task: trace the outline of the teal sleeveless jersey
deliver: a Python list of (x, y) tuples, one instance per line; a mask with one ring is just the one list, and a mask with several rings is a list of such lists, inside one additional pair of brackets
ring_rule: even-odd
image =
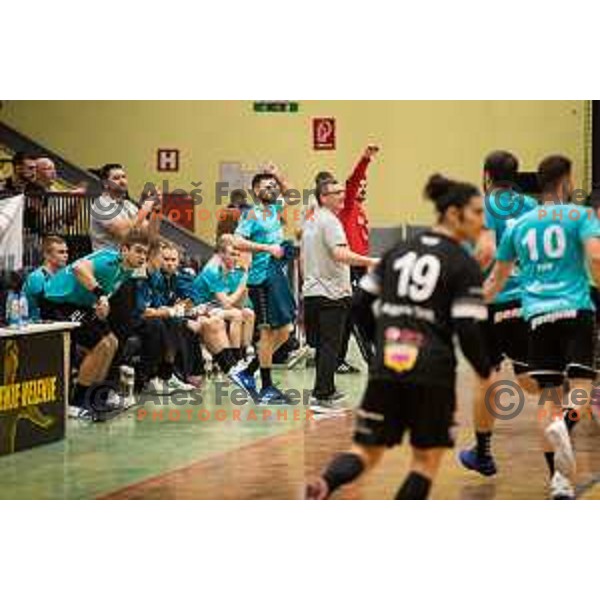
[(559, 205), (542, 205), (509, 224), (497, 252), (497, 261), (518, 261), (520, 267), (523, 313), (526, 320), (538, 315), (567, 310), (595, 310), (590, 297), (587, 264), (584, 246), (587, 239), (600, 236), (600, 222), (592, 209), (572, 204)]
[[(508, 226), (514, 221), (538, 206), (538, 202), (532, 197), (507, 189), (503, 189), (488, 194), (484, 204), (485, 224), (487, 229), (495, 233), (497, 247), (499, 247), (504, 234)], [(522, 289), (522, 281), (519, 264), (515, 263), (512, 273), (503, 289), (494, 300), (494, 304), (498, 304), (517, 301), (521, 301)]]

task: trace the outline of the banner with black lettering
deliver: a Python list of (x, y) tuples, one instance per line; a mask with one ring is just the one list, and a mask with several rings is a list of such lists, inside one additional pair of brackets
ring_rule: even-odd
[(64, 341), (62, 333), (42, 333), (4, 338), (0, 338), (0, 456), (62, 439), (65, 432), (65, 399)]

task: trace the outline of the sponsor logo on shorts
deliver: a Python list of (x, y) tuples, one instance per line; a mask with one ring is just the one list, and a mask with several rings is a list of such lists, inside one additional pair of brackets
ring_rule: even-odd
[(567, 310), (546, 314), (536, 317), (531, 320), (531, 329), (533, 330), (540, 326), (545, 324), (557, 322), (561, 320), (572, 319), (576, 318), (577, 314), (577, 310)]

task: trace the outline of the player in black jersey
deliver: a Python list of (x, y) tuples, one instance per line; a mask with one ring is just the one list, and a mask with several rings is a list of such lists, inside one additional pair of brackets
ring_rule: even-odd
[(337, 488), (354, 480), (380, 460), (386, 449), (401, 443), (405, 433), (409, 430), (412, 453), (410, 472), (396, 494), (396, 499), (426, 499), (446, 449), (453, 446), (451, 431), (455, 408), (456, 359), (453, 344), (453, 334), (458, 334), (463, 352), (484, 383), (490, 373), (490, 363), (481, 330), (488, 313), (482, 299), (482, 275), (478, 264), (462, 246), (462, 242), (478, 240), (483, 224), (483, 200), (476, 187), (434, 175), (427, 184), (424, 195), (435, 204), (439, 224), (410, 241), (400, 243), (386, 253), (374, 271), (364, 277), (355, 300), (356, 315), (369, 329), (376, 346), (376, 355), (370, 370), (368, 385), (356, 417), (353, 445), (349, 451), (336, 457), (318, 479), (306, 486), (306, 499), (327, 499)]

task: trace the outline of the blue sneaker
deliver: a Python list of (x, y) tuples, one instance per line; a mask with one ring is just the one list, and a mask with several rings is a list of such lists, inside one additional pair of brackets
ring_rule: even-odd
[(470, 448), (472, 449), (462, 450), (459, 454), (459, 459), (462, 465), (466, 468), (477, 472), (486, 477), (490, 477), (496, 474), (497, 470), (494, 459), (490, 456), (480, 459), (475, 448)]
[(275, 386), (273, 385), (271, 386), (263, 387), (259, 395), (260, 402), (264, 404), (283, 405), (287, 404), (291, 404), (290, 398)]
[(259, 396), (257, 391), (256, 382), (252, 374), (242, 367), (241, 368), (236, 366), (231, 369), (227, 376), (231, 381), (246, 392), (247, 392), (251, 399), (256, 400), (260, 397)]

